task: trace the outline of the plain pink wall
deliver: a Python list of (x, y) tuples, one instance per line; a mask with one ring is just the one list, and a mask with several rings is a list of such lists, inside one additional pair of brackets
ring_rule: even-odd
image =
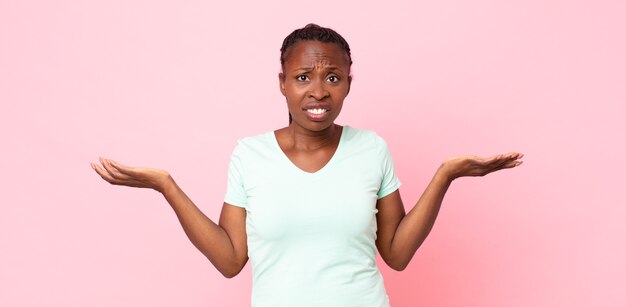
[(522, 167), (479, 178), (462, 178), (452, 184), (433, 232), (405, 272), (393, 272), (380, 262), (393, 306), (626, 306), (626, 267), (626, 141), (626, 4), (622, 1), (453, 1), (365, 3), (361, 1), (274, 1), (267, 3), (234, 1), (215, 4), (205, 1), (0, 1), (0, 171), (0, 306), (249, 306), (251, 279), (249, 264), (237, 278), (225, 280), (188, 241), (169, 206), (157, 192), (109, 186), (88, 167), (101, 155), (128, 164), (166, 168), (209, 217), (217, 219), (224, 194), (228, 158), (238, 138), (282, 127), (287, 123), (287, 110), (277, 84), (279, 48), (287, 33), (310, 22), (334, 28), (347, 38), (353, 50), (354, 83), (338, 123), (374, 130), (388, 140), (403, 186), (401, 190), (408, 210), (412, 207), (441, 161), (450, 156), (472, 153), (482, 155), (519, 151), (526, 154)]

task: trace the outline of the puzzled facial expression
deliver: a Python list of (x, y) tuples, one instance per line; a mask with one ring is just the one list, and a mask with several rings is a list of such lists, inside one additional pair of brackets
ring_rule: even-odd
[(283, 71), (279, 76), (280, 90), (286, 98), (289, 110), (294, 124), (298, 125), (312, 131), (320, 131), (332, 125), (340, 112), (345, 98), (349, 92), (351, 80), (349, 59), (345, 51), (336, 44), (316, 41), (300, 41), (288, 49), (285, 55), (285, 63), (283, 67)]

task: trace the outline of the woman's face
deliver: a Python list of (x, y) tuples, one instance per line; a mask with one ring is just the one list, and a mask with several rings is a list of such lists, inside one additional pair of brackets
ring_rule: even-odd
[(284, 71), (279, 75), (280, 88), (287, 101), (289, 111), (292, 117), (292, 124), (298, 125), (310, 131), (321, 131), (331, 126), (340, 113), (343, 102), (349, 91), (351, 81), (349, 60), (345, 51), (336, 44), (316, 41), (300, 41), (288, 49), (285, 55)]

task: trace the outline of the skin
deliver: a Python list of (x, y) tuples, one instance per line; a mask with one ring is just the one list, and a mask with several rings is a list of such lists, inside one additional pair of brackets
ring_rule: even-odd
[[(323, 43), (315, 41), (298, 42), (288, 50), (282, 72), (278, 76), (281, 93), (285, 96), (292, 122), (289, 126), (275, 131), (276, 137), (281, 148), (292, 162), (303, 170), (312, 173), (322, 168), (332, 157), (338, 145), (343, 127), (333, 123), (339, 115), (345, 98), (349, 93), (351, 82), (350, 69), (348, 59), (344, 51), (337, 45), (330, 43)], [(305, 109), (320, 106), (328, 109), (328, 115), (326, 119), (318, 121), (313, 121), (308, 118)]]
[[(351, 83), (349, 62), (346, 53), (336, 44), (313, 41), (303, 41), (297, 43), (287, 51), (285, 65), (278, 77), (281, 92), (285, 97), (293, 121), (289, 126), (276, 130), (275, 135), (281, 148), (293, 163), (305, 172), (315, 172), (328, 163), (337, 148), (343, 127), (333, 123), (339, 115), (344, 101), (349, 92)], [(109, 159), (100, 158), (100, 164), (91, 163), (92, 168), (105, 180), (111, 184), (143, 188), (150, 188), (162, 193), (175, 212), (185, 232), (191, 241), (225, 277), (230, 278), (238, 274), (247, 262), (247, 241), (245, 225), (246, 210), (224, 202), (218, 224), (205, 216), (180, 188), (168, 172), (158, 169), (126, 166)], [(377, 201), (377, 220), (378, 226), (376, 246), (384, 261), (394, 270), (404, 270), (433, 227), (447, 189), (456, 178), (467, 176), (482, 176), (499, 170), (516, 167), (522, 164), (523, 154), (513, 152), (489, 157), (463, 156), (450, 158), (441, 163), (421, 197), (407, 214), (398, 190)], [(308, 117), (305, 109), (320, 105), (329, 110), (326, 117), (318, 120)]]

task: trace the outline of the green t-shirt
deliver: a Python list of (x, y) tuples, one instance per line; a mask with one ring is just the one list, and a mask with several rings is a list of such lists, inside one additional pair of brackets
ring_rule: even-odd
[(373, 132), (344, 126), (337, 150), (329, 162), (321, 169), (314, 173), (305, 172), (292, 163), (280, 148), (273, 131), (240, 140), (234, 150), (229, 167), (225, 203), (247, 209), (246, 224), (248, 251), (253, 273), (252, 307), (303, 307), (308, 306), (323, 307), (387, 307), (389, 303), (382, 277), (376, 264), (376, 200), (396, 191), (401, 184), (394, 172), (393, 162), (384, 140)]

